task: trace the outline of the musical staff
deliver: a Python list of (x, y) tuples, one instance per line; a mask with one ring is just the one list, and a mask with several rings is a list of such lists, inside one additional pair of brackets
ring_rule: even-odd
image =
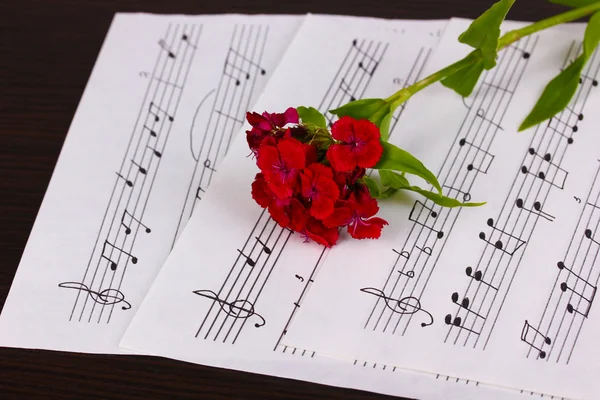
[[(562, 165), (565, 156), (574, 141), (573, 136), (581, 133), (582, 127), (577, 124), (583, 120), (586, 103), (594, 86), (590, 83), (583, 82), (579, 87), (569, 106), (546, 124), (538, 125), (524, 153), (522, 162), (514, 174), (514, 180), (505, 198), (500, 213), (496, 217), (488, 219), (487, 225), (492, 228), (492, 232), (481, 232), (479, 237), (485, 244), (480, 254), (478, 264), (471, 267), (463, 294), (478, 305), (476, 312), (485, 318), (481, 324), (481, 318), (474, 318), (470, 314), (463, 317), (463, 326), (471, 327), (477, 323), (477, 330), (481, 334), (475, 336), (461, 330), (454, 331), (451, 325), (444, 342), (456, 345), (467, 346), (484, 350), (492, 337), (498, 319), (513, 282), (514, 277), (524, 259), (528, 247), (528, 243), (540, 225), (539, 221), (554, 221), (556, 217), (544, 209), (552, 192), (565, 189), (569, 175)], [(586, 67), (586, 74), (596, 76), (600, 69), (600, 60), (596, 51)], [(572, 303), (572, 314), (567, 311), (568, 302), (562, 302), (556, 315), (578, 315), (575, 310), (585, 313), (585, 308)], [(568, 65), (579, 54), (580, 48), (574, 41), (564, 59), (564, 66)], [(546, 333), (546, 322), (537, 326), (538, 330), (553, 338), (557, 337), (554, 332)], [(562, 281), (557, 281), (555, 290), (564, 298), (567, 293), (562, 292), (559, 286)], [(590, 299), (591, 293), (586, 290), (585, 297)], [(568, 282), (567, 288), (573, 288), (572, 283)], [(551, 352), (546, 350), (549, 360)], [(583, 229), (579, 234), (584, 237)]]
[(192, 125), (190, 132), (190, 152), (195, 165), (189, 177), (188, 189), (182, 200), (181, 211), (177, 225), (177, 229), (172, 241), (173, 246), (185, 226), (197, 203), (203, 197), (199, 192), (205, 192), (210, 185), (220, 163), (227, 152), (234, 136), (244, 124), (245, 116), (257, 94), (255, 90), (260, 79), (266, 78), (268, 71), (262, 65), (266, 45), (270, 38), (268, 26), (244, 24), (236, 24), (233, 30), (223, 64), (222, 74), (215, 88), (210, 90), (197, 106), (196, 115), (204, 108), (209, 115), (208, 123), (201, 126)]
[[(465, 107), (464, 117), (455, 134), (455, 138), (437, 175), (446, 195), (467, 203), (472, 200), (472, 189), (477, 179), (484, 179), (493, 168), (495, 158), (492, 147), (496, 135), (502, 131), (502, 122), (527, 67), (529, 57), (522, 57), (522, 52), (533, 53), (537, 44), (537, 38), (531, 37), (520, 41), (520, 48), (510, 48), (499, 54), (497, 66), (493, 70), (484, 72), (479, 83), (467, 101), (463, 100)], [(391, 298), (415, 297), (420, 299), (427, 288), (440, 256), (462, 210), (438, 208), (432, 201), (428, 200), (421, 205), (416, 204), (409, 217), (411, 228), (401, 247), (396, 247), (389, 271), (381, 290)], [(379, 301), (372, 308), (363, 328), (405, 335), (414, 316), (394, 313)], [(491, 248), (497, 249), (495, 243), (499, 241), (504, 251), (514, 252), (523, 244), (516, 237), (503, 234), (501, 227), (494, 224), (492, 233), (484, 233), (487, 240), (492, 242)], [(465, 327), (461, 331), (477, 334), (480, 330), (464, 315), (457, 320), (450, 318), (450, 327)], [(483, 268), (479, 268), (470, 280), (494, 292), (494, 286), (483, 279)], [(467, 290), (464, 297), (469, 299), (471, 311), (483, 316), (479, 310), (472, 308), (475, 303), (479, 308), (485, 304), (476, 300), (474, 295)], [(413, 271), (414, 278), (400, 273), (399, 271)], [(477, 323), (482, 325), (483, 318), (476, 317)], [(472, 319), (475, 314), (468, 313)], [(493, 273), (488, 278), (493, 279)]]
[(131, 304), (126, 301), (121, 288), (130, 264), (141, 264), (134, 247), (140, 242), (139, 232), (150, 233), (152, 229), (143, 222), (147, 203), (153, 194), (154, 184), (175, 117), (180, 99), (185, 88), (188, 74), (194, 59), (196, 45), (202, 32), (202, 26), (171, 24), (162, 38), (158, 41), (159, 47), (152, 72), (147, 73), (148, 82), (134, 126), (119, 168), (116, 173), (117, 177), (106, 207), (89, 260), (83, 268), (82, 278), (61, 283), (59, 287), (73, 290), (76, 294), (69, 317), (69, 321), (110, 323), (114, 307), (121, 304), (117, 309), (131, 309)]
[(398, 299), (386, 296), (384, 292), (378, 289), (369, 287), (360, 289), (360, 291), (376, 297), (383, 300), (386, 306), (394, 313), (405, 315), (410, 315), (422, 312), (426, 314), (429, 321), (421, 323), (421, 327), (426, 327), (432, 325), (434, 321), (432, 314), (422, 308), (420, 301), (415, 297), (410, 296)]
[(260, 320), (253, 325), (258, 328), (263, 326), (266, 324), (266, 320), (261, 315), (256, 312), (253, 304), (247, 300), (238, 300), (230, 302), (220, 299), (217, 294), (209, 290), (195, 290), (193, 293), (211, 300), (215, 301), (228, 316), (237, 319), (247, 319), (255, 316)]

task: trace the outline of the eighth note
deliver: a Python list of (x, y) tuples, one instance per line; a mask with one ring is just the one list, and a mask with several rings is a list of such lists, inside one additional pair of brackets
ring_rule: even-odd
[(472, 329), (466, 327), (462, 325), (462, 321), (461, 317), (455, 317), (453, 320), (451, 314), (447, 314), (445, 317), (445, 323), (450, 326), (460, 328), (461, 330), (465, 330), (476, 335), (480, 335), (480, 332), (478, 332)]
[[(112, 244), (107, 240), (105, 240), (102, 251), (101, 258), (103, 258), (110, 262), (110, 269), (114, 271), (117, 269), (117, 264), (113, 259), (108, 256), (105, 255), (106, 247), (109, 246), (114, 250), (118, 250), (117, 251), (130, 257), (133, 264), (136, 264), (138, 260), (137, 257), (133, 256), (131, 253), (127, 252), (120, 248)], [(112, 251), (111, 254), (112, 256)]]
[(263, 250), (266, 254), (270, 255), (272, 252), (272, 250), (257, 237), (255, 237), (255, 238), (259, 244), (263, 246)]
[(457, 305), (464, 309), (468, 312), (471, 313), (480, 318), (485, 319), (483, 316), (469, 308), (470, 302), (470, 301), (468, 297), (464, 297), (460, 303), (458, 302), (459, 298), (459, 294), (456, 292), (454, 292), (451, 297), (452, 302)]
[(210, 159), (206, 159), (204, 162), (204, 167), (214, 172), (217, 172), (216, 169), (212, 168), (211, 165), (211, 161)]
[(145, 225), (139, 220), (137, 219), (126, 210), (124, 210), (121, 220), (121, 225), (125, 227), (125, 234), (129, 235), (131, 232), (130, 224), (125, 223), (125, 217), (126, 215), (130, 217), (131, 221), (134, 221), (145, 228), (145, 233), (150, 233), (151, 229)]
[[(542, 350), (543, 344), (550, 345), (552, 342), (549, 336), (545, 336), (540, 330), (533, 328), (526, 319), (521, 335), (521, 340), (537, 350), (539, 355), (540, 359), (544, 359), (547, 355), (545, 351)], [(535, 344), (535, 340), (538, 336), (543, 338), (543, 343), (540, 347)], [(531, 330), (534, 331), (534, 337), (531, 341), (527, 339), (528, 335)]]
[(600, 242), (594, 239), (593, 233), (591, 229), (586, 229), (585, 232), (585, 237), (589, 239), (594, 243), (598, 245), (600, 245)]
[(473, 271), (472, 267), (467, 267), (465, 271), (466, 275), (470, 277), (476, 281), (486, 285), (495, 290), (499, 290), (498, 289), (490, 284), (490, 283), (483, 281), (483, 275), (481, 271), (477, 270), (473, 276)]
[(127, 186), (132, 187), (133, 187), (133, 182), (128, 179), (127, 179), (119, 173), (117, 172), (118, 177), (124, 180), (125, 181)]
[(167, 51), (169, 57), (174, 59), (175, 57), (174, 53), (171, 50), (164, 40), (165, 39), (160, 39), (159, 42), (158, 41), (160, 47), (166, 51)]
[(252, 267), (253, 267), (257, 264), (256, 263), (251, 257), (244, 254), (241, 250), (237, 249), (237, 250), (240, 254), (240, 255), (246, 259), (246, 262), (244, 262)]

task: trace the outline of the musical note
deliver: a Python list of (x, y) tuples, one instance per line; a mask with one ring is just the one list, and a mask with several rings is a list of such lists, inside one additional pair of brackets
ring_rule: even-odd
[(122, 310), (127, 310), (131, 309), (131, 304), (125, 300), (124, 294), (120, 291), (113, 288), (105, 289), (99, 292), (93, 290), (86, 286), (85, 284), (77, 282), (64, 282), (57, 285), (61, 288), (73, 289), (82, 292), (86, 292), (89, 297), (95, 302), (102, 305), (111, 305), (123, 303)]
[(253, 267), (257, 264), (256, 263), (251, 257), (244, 254), (241, 250), (237, 249), (237, 250), (240, 254), (240, 255), (246, 259), (246, 262), (244, 262), (252, 267)]
[(592, 82), (592, 86), (596, 87), (597, 85), (598, 87), (598, 82), (596, 79), (586, 75), (582, 74), (581, 73), (580, 79), (580, 83), (583, 83), (583, 80), (588, 80)]
[(162, 156), (162, 154), (157, 150), (149, 145), (147, 145), (146, 148), (150, 149), (155, 156), (159, 158), (163, 157)]
[(408, 260), (410, 257), (410, 253), (408, 251), (404, 251), (398, 252), (397, 250), (393, 249), (392, 248), (393, 252), (394, 252), (400, 256), (406, 258)]
[[(433, 224), (435, 224), (435, 220), (438, 215), (434, 210), (426, 206), (418, 200), (414, 204), (409, 216), (409, 220), (436, 233), (438, 239), (442, 239), (444, 235), (443, 231), (438, 231), (431, 227), (425, 224), (429, 219), (429, 215), (433, 220)], [(425, 222), (420, 222), (419, 219), (423, 214), (425, 218)], [(418, 208), (419, 209), (418, 216), (416, 212)], [(426, 213), (421, 212), (426, 209)]]
[(483, 280), (483, 274), (480, 270), (476, 271), (474, 275), (473, 276), (473, 271), (472, 267), (467, 267), (465, 271), (466, 275), (470, 277), (476, 281), (486, 285), (487, 286), (495, 290), (499, 290), (498, 289), (489, 283)]
[(392, 312), (403, 315), (412, 315), (421, 311), (429, 317), (430, 321), (428, 322), (421, 323), (421, 327), (426, 327), (432, 325), (434, 321), (432, 314), (422, 308), (420, 301), (415, 297), (410, 296), (399, 299), (394, 299), (385, 295), (383, 291), (373, 288), (362, 288), (360, 291), (374, 296), (384, 300), (385, 304)]
[(415, 277), (415, 272), (412, 270), (405, 272), (399, 270), (396, 272), (398, 272), (402, 275), (406, 276), (411, 279)]
[(186, 45), (190, 46), (191, 48), (196, 49), (196, 46), (192, 44), (189, 40), (189, 36), (187, 34), (183, 34), (181, 38), (182, 41), (186, 43)]
[[(459, 142), (459, 146), (463, 147), (463, 146), (467, 145), (471, 148), (476, 150), (475, 156), (473, 157), (473, 161), (467, 165), (467, 170), (470, 171), (475, 170), (482, 173), (487, 174), (488, 171), (495, 157), (495, 156), (478, 146), (477, 146), (463, 138)], [(481, 153), (483, 157), (480, 162), (475, 165), (475, 159), (476, 161)]]
[[(521, 335), (521, 340), (526, 343), (533, 348), (537, 350), (539, 355), (540, 359), (544, 359), (546, 356), (546, 352), (542, 350), (543, 344), (545, 344), (550, 345), (552, 342), (550, 338), (542, 334), (538, 329), (534, 328), (529, 324), (526, 319)], [(540, 347), (535, 345), (535, 339), (539, 336), (543, 338), (543, 343)], [(531, 329), (535, 332), (533, 340), (529, 341), (527, 339), (528, 334)]]
[(266, 254), (270, 255), (272, 251), (269, 247), (265, 244), (257, 237), (255, 237), (255, 238), (259, 244), (263, 246), (263, 250)]
[(132, 164), (138, 167), (138, 170), (141, 174), (146, 175), (148, 171), (139, 164), (136, 161), (132, 160), (131, 159)]
[(485, 109), (481, 108), (479, 108), (476, 113), (477, 117), (478, 117), (492, 125), (501, 130), (503, 130), (503, 128), (498, 124), (489, 119), (486, 118), (487, 111)]
[(519, 47), (512, 45), (507, 47), (509, 47), (509, 48), (521, 53), (522, 53), (522, 58), (527, 59), (529, 59), (531, 55), (530, 53), (524, 50), (519, 48)]
[(594, 238), (593, 233), (591, 229), (586, 229), (585, 232), (585, 237), (589, 239), (594, 243), (598, 245), (600, 245), (600, 242), (599, 242)]
[(128, 236), (131, 232), (130, 224), (126, 224), (125, 221), (125, 217), (126, 215), (130, 217), (132, 222), (133, 221), (134, 221), (145, 228), (145, 233), (150, 233), (151, 229), (145, 225), (139, 220), (137, 219), (125, 209), (122, 215), (121, 221), (121, 225), (125, 227), (125, 232)]
[(216, 169), (212, 168), (211, 165), (211, 161), (210, 159), (206, 159), (203, 164), (205, 168), (206, 168), (214, 172), (217, 172)]
[(480, 336), (480, 332), (478, 332), (472, 329), (462, 326), (462, 318), (457, 316), (453, 320), (451, 314), (447, 314), (445, 317), (445, 324), (450, 326), (459, 328)]
[(537, 215), (551, 222), (553, 222), (555, 218), (555, 217), (541, 210), (541, 203), (538, 201), (534, 202), (533, 206), (533, 210), (528, 208), (524, 207), (524, 203), (523, 199), (519, 198), (518, 198), (516, 202), (517, 209), (518, 208), (529, 212), (532, 214)]
[(592, 288), (592, 293), (589, 298), (584, 295), (583, 291), (580, 293), (574, 289), (568, 286), (567, 282), (563, 282), (559, 285), (562, 292), (570, 291), (577, 296), (582, 300), (586, 301), (588, 305), (587, 306), (584, 312), (582, 312), (577, 309), (570, 303), (567, 306), (567, 311), (571, 314), (576, 313), (581, 315), (586, 318), (588, 318), (589, 313), (596, 294), (597, 288), (596, 286), (592, 286), (589, 282), (586, 281), (581, 278), (578, 279), (582, 279), (587, 286)]
[(158, 43), (160, 47), (166, 51), (167, 51), (169, 57), (173, 59), (175, 58), (175, 54), (171, 51), (170, 47), (168, 46), (164, 40), (165, 39), (160, 39)]
[(450, 190), (451, 191), (455, 191), (460, 194), (461, 194), (464, 202), (468, 202), (471, 201), (472, 198), (470, 193), (462, 191), (462, 190), (454, 188), (454, 187), (446, 185), (443, 185), (443, 188), (446, 188)]
[(205, 190), (200, 187), (198, 187), (196, 194), (196, 198), (200, 200), (202, 200), (202, 198), (200, 196), (200, 191), (204, 193), (205, 193)]
[(471, 313), (480, 318), (485, 319), (483, 316), (469, 308), (470, 302), (469, 298), (468, 297), (464, 297), (460, 303), (458, 302), (459, 298), (459, 293), (455, 292), (451, 295), (451, 299), (453, 303), (464, 309), (468, 312)]
[(131, 187), (133, 186), (133, 182), (127, 179), (119, 173), (117, 172), (118, 177), (124, 180), (127, 186)]
[(302, 282), (304, 282), (304, 278), (301, 276), (297, 274), (296, 273), (295, 278), (296, 278)]
[(214, 292), (210, 290), (195, 290), (193, 293), (217, 302), (222, 310), (229, 316), (238, 319), (247, 319), (254, 316), (261, 320), (253, 325), (258, 328), (263, 326), (266, 324), (266, 320), (261, 315), (256, 312), (253, 304), (247, 300), (237, 300), (230, 302), (219, 298), (219, 296)]
[[(371, 76), (373, 75), (377, 67), (379, 62), (373, 56), (369, 54), (361, 48), (357, 46), (357, 42), (358, 41), (354, 40), (353, 45), (357, 52), (363, 56), (362, 61), (358, 62), (358, 67), (364, 71)], [(365, 65), (365, 60), (366, 60), (368, 64), (374, 63), (373, 69), (369, 70)]]
[(143, 129), (144, 129), (148, 130), (151, 136), (153, 137), (157, 137), (157, 133), (152, 129), (145, 125), (144, 124)]
[[(499, 239), (494, 242), (488, 240), (486, 235), (484, 232), (480, 232), (479, 237), (480, 239), (493, 246), (497, 249), (511, 256), (513, 256), (516, 251), (525, 244), (525, 241), (494, 226), (494, 222), (492, 218), (487, 219), (487, 225), (492, 228), (494, 232), (498, 231), (501, 235), (501, 239), (504, 235), (508, 236), (508, 240), (506, 243)], [(511, 238), (516, 240), (516, 244), (512, 250), (504, 247), (511, 242)]]
[[(160, 121), (160, 118), (159, 113), (167, 117), (169, 121), (173, 122), (174, 118), (174, 117), (170, 115), (164, 110), (160, 107), (155, 104), (151, 101), (149, 105), (149, 113), (153, 115), (154, 115), (155, 119), (156, 122)], [(153, 107), (155, 110), (155, 112), (153, 112)]]
[[(573, 144), (574, 140), (572, 136), (567, 135), (564, 133), (564, 129), (560, 129), (556, 126), (552, 126), (552, 123), (556, 121), (566, 125), (564, 122), (555, 117), (553, 117), (549, 120), (547, 128), (550, 129), (555, 133), (567, 140), (568, 145), (569, 144)], [(573, 131), (577, 131), (577, 127), (576, 125)]]
[(418, 249), (429, 256), (433, 255), (432, 254), (432, 248), (427, 246), (421, 248), (417, 246), (415, 247)]
[[(241, 58), (243, 62), (246, 62), (253, 66), (259, 71), (261, 75), (265, 75), (266, 74), (266, 70), (260, 66), (260, 65), (255, 62), (251, 60), (234, 49), (230, 48), (229, 52), (233, 54), (237, 57)], [(229, 53), (228, 56), (229, 58)]]
[(120, 248), (112, 244), (107, 240), (105, 240), (104, 243), (101, 257), (109, 261), (111, 270), (115, 271), (117, 267), (117, 263), (108, 256), (104, 255), (107, 245), (111, 247), (113, 250), (117, 250), (117, 251), (130, 257), (133, 264), (136, 264), (138, 260), (137, 257), (133, 256), (131, 253), (127, 252)]
[[(537, 174), (530, 172), (526, 166), (523, 166), (521, 170), (524, 174), (528, 173), (541, 179), (560, 189), (564, 189), (564, 187), (568, 174), (566, 171), (550, 161), (552, 156), (549, 153), (543, 156), (538, 155), (533, 148), (529, 148), (529, 153), (546, 161), (548, 166), (548, 171), (546, 172), (539, 170)], [(550, 175), (554, 176), (551, 182), (545, 179)], [(560, 183), (556, 183), (557, 180)]]
[(355, 101), (356, 99), (352, 93), (352, 90), (349, 85), (342, 76), (339, 87), (347, 96), (349, 96), (351, 101)]

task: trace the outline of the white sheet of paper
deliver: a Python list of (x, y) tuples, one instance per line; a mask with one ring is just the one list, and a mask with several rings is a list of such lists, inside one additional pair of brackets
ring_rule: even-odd
[[(323, 247), (303, 243), (302, 239), (275, 225), (250, 197), (249, 189), (257, 169), (243, 137), (234, 143), (217, 179), (193, 216), (123, 338), (121, 346), (128, 349), (202, 364), (298, 379), (389, 394), (428, 399), (525, 399), (519, 392), (494, 388), (474, 382), (443, 376), (404, 371), (387, 365), (330, 358), (311, 351), (281, 345), (299, 305), (311, 290)], [(414, 82), (422, 73), (425, 62), (431, 53), (432, 41), (422, 36), (403, 38), (399, 35), (364, 26), (359, 29), (353, 24), (333, 24), (328, 18), (309, 16), (254, 109), (275, 111), (302, 104), (318, 106), (323, 111), (347, 102), (352, 97), (388, 96), (395, 83)], [(306, 60), (319, 59), (317, 64)]]
[[(599, 177), (600, 139), (596, 129), (600, 125), (598, 79), (600, 56), (596, 51), (585, 70), (585, 75), (569, 108), (538, 127), (522, 133), (516, 131), (546, 85), (579, 52), (584, 27), (580, 25), (548, 31), (522, 40), (501, 53), (496, 68), (486, 73), (472, 96), (465, 100), (438, 84), (412, 99), (405, 112), (398, 144), (422, 158), (437, 175), (449, 196), (472, 201), (488, 201), (484, 208), (444, 210), (417, 196), (398, 196), (398, 202), (381, 202), (380, 216), (390, 222), (379, 241), (342, 240), (329, 254), (309, 294), (300, 307), (284, 343), (342, 357), (365, 359), (382, 363), (473, 379), (493, 384), (575, 398), (598, 398), (599, 359), (590, 355), (600, 333), (600, 319), (593, 303), (600, 270), (597, 258), (600, 251), (600, 181)], [(468, 25), (468, 21), (452, 20), (438, 49), (427, 68), (432, 73), (470, 50), (454, 40)]]
[(270, 77), (303, 18), (299, 16), (183, 16), (136, 14), (116, 14), (76, 113), (0, 319), (0, 345), (98, 353), (119, 353), (118, 342), (171, 249), (177, 234), (183, 229), (194, 204), (208, 186), (234, 134), (238, 133), (245, 114)]

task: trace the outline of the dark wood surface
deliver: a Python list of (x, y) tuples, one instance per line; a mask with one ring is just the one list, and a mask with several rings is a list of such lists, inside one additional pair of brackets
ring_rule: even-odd
[[(346, 14), (393, 18), (429, 19), (455, 16), (474, 18), (493, 0), (304, 0), (300, 2), (265, 0), (36, 0), (0, 0), (0, 307), (3, 305), (72, 118), (114, 13), (140, 11), (162, 13), (312, 13)], [(295, 381), (200, 366), (158, 358), (125, 356), (103, 356), (0, 348), (0, 399), (184, 399), (258, 399), (392, 399), (390, 397)], [(541, 0), (518, 0), (509, 17), (520, 20), (535, 20), (552, 15), (563, 8)]]

